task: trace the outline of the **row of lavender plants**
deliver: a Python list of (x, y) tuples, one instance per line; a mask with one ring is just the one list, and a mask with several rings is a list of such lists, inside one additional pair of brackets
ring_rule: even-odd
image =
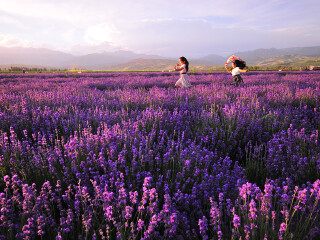
[(320, 74), (315, 72), (252, 72), (244, 75), (244, 84), (238, 88), (231, 85), (232, 77), (224, 72), (197, 72), (190, 75), (192, 87), (188, 89), (174, 89), (174, 84), (179, 76), (173, 73), (138, 73), (22, 74), (0, 74), (0, 239), (306, 239), (319, 239), (320, 157), (319, 137), (320, 119)]

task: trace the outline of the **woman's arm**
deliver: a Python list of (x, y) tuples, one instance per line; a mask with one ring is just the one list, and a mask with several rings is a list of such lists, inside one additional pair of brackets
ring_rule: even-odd
[(179, 67), (175, 66), (174, 69), (176, 71), (180, 71), (184, 69), (184, 67)]
[(246, 70), (240, 69), (239, 69), (239, 72), (248, 72), (247, 68)]

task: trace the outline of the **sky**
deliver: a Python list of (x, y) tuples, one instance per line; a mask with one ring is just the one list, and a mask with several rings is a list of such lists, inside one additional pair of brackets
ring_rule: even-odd
[(223, 56), (236, 52), (252, 50), (260, 48), (276, 48), (320, 46), (320, 0), (243, 0), (239, 1), (205, 0), (65, 0), (0, 0), (0, 46), (9, 47), (24, 47), (47, 48), (79, 55), (126, 50), (144, 54), (154, 54), (169, 57), (201, 57), (210, 54), (217, 54)]

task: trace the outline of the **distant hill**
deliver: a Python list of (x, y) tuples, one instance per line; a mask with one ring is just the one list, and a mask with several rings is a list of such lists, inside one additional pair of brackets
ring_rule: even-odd
[(255, 65), (260, 61), (273, 57), (289, 54), (281, 49), (269, 48), (271, 49), (259, 49), (251, 51), (241, 52), (239, 52), (235, 53), (235, 55), (240, 57), (246, 61), (248, 65)]
[(89, 69), (97, 70), (98, 69), (106, 69), (111, 66), (115, 66), (115, 69), (117, 65), (126, 63), (135, 59), (164, 59), (163, 57), (155, 55), (136, 54), (132, 52), (128, 51), (118, 51), (116, 52), (109, 52), (89, 54), (87, 55), (76, 57), (69, 61), (67, 64), (69, 68), (76, 67), (76, 68)]
[(106, 53), (95, 53), (93, 54), (88, 54), (83, 56), (75, 57), (69, 61), (64, 64), (66, 64), (68, 68), (72, 68), (91, 69), (95, 69), (103, 67), (111, 66), (113, 65), (122, 63), (130, 60), (130, 59), (120, 56), (114, 56), (110, 54)]
[(277, 66), (282, 66), (283, 68), (290, 67), (294, 67), (298, 68), (299, 67), (303, 68), (311, 66), (319, 66), (320, 64), (320, 58), (317, 58), (299, 55), (294, 54), (290, 54), (288, 55), (284, 55), (273, 57), (267, 58), (257, 62), (255, 65), (261, 67), (261, 68), (265, 68)]
[(273, 48), (267, 49), (258, 49), (251, 51), (239, 52), (235, 53), (236, 56), (240, 56), (242, 58), (246, 61), (248, 65), (258, 65), (265, 60), (273, 58), (280, 59), (280, 58), (288, 60), (293, 60), (297, 58), (308, 58), (312, 57), (316, 58), (320, 58), (320, 46), (315, 46), (317, 47), (305, 47), (289, 48), (277, 49)]
[(67, 61), (70, 61), (75, 58), (73, 55), (58, 51), (55, 51), (43, 48), (24, 48), (18, 47), (10, 48), (0, 47), (0, 65), (20, 65), (31, 66), (54, 67), (65, 67)]
[[(256, 66), (262, 66), (282, 64), (288, 64), (288, 65), (296, 63), (298, 64), (305, 61), (320, 58), (320, 46), (313, 47), (304, 47), (288, 48), (278, 49), (274, 48), (264, 49), (263, 48), (250, 51), (236, 52), (233, 54), (242, 58), (246, 61), (247, 65)], [(222, 56), (211, 54), (194, 60), (199, 64), (204, 65), (211, 64), (214, 66), (223, 66), (229, 56), (222, 57)]]
[(159, 56), (155, 55), (137, 54), (133, 52), (127, 51), (106, 52), (102, 53), (97, 53), (89, 54), (81, 56), (76, 56), (62, 52), (43, 48), (24, 48), (18, 47), (10, 48), (0, 47), (0, 66), (5, 67), (10, 66), (33, 66), (53, 68), (69, 68), (94, 69), (98, 69), (111, 66), (120, 64), (125, 63), (134, 59), (164, 59), (164, 57)]
[(301, 47), (289, 48), (285, 48), (282, 50), (288, 53), (286, 54), (294, 54), (307, 56), (312, 57), (320, 57), (320, 46), (317, 46), (313, 47)]
[(204, 56), (204, 57), (192, 60), (192, 62), (193, 62), (199, 65), (199, 64), (202, 65), (208, 64), (218, 66), (223, 65), (226, 61), (226, 57), (223, 57), (219, 55), (213, 54), (208, 54), (210, 55)]
[[(133, 70), (140, 71), (168, 71), (172, 71), (175, 65), (175, 64), (179, 62), (177, 60), (167, 59), (135, 59), (128, 62), (120, 64), (107, 67), (104, 67), (98, 70), (119, 71), (135, 71)], [(192, 60), (192, 59), (189, 61), (190, 65), (190, 69), (188, 70), (204, 70), (211, 69), (213, 65), (207, 62), (196, 60)]]
[[(89, 54), (81, 56), (76, 56), (66, 53), (43, 48), (10, 48), (0, 47), (0, 67), (17, 66), (33, 66), (51, 68), (65, 68), (70, 69), (75, 68), (93, 70), (147, 70), (168, 70), (172, 69), (177, 60), (156, 55), (137, 54), (130, 51), (123, 51), (96, 53)], [(236, 52), (235, 55), (239, 56), (245, 60), (249, 66), (259, 66), (263, 67), (276, 65), (297, 66), (317, 63), (320, 58), (320, 45), (313, 47), (303, 47), (276, 49), (277, 48), (263, 49), (258, 49), (250, 51)], [(214, 66), (223, 66), (226, 60), (230, 56), (221, 56), (214, 54), (210, 54), (200, 58), (188, 59), (190, 63), (190, 69), (201, 70), (214, 68)]]
[(178, 61), (167, 59), (135, 59), (125, 63), (111, 66), (109, 67), (104, 67), (99, 70), (121, 71), (135, 71), (133, 70), (139, 71), (143, 71), (147, 70), (150, 71), (165, 70), (163, 71), (173, 70), (173, 68), (177, 62)]

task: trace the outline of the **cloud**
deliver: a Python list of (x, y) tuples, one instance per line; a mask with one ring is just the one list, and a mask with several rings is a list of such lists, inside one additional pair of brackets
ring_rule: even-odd
[(120, 33), (118, 29), (116, 28), (114, 24), (112, 24), (104, 22), (93, 26), (88, 27), (86, 30), (84, 38), (89, 44), (95, 44), (105, 42), (115, 42)]
[(221, 26), (213, 21), (204, 21), (201, 19), (184, 19), (180, 20), (170, 19), (144, 19), (141, 21), (133, 22), (124, 26), (121, 26), (120, 31), (126, 33), (126, 38), (118, 40), (121, 45), (138, 52), (142, 49), (146, 53), (151, 53), (173, 57), (180, 55), (198, 57), (209, 54), (219, 54), (225, 56), (231, 53), (260, 48), (309, 46), (316, 45), (316, 41), (320, 42), (320, 31), (314, 31), (312, 38), (310, 32), (318, 28), (312, 27), (278, 28), (270, 30), (260, 29), (253, 27), (245, 26), (231, 27), (229, 28)]
[(108, 42), (102, 42), (98, 44), (93, 44), (89, 45), (87, 44), (85, 45), (77, 44), (71, 47), (68, 51), (69, 52), (76, 55), (84, 55), (94, 53), (96, 53), (111, 52), (119, 50), (124, 50), (126, 49), (116, 46), (115, 47), (112, 43)]
[(267, 31), (266, 30), (266, 35), (269, 42), (271, 42), (278, 47), (286, 47), (309, 46), (318, 46), (320, 42), (320, 27), (318, 26), (311, 26), (305, 25), (307, 26), (296, 26), (285, 28), (277, 28)]
[[(181, 20), (167, 19), (148, 20), (144, 19), (143, 21), (131, 22), (130, 25), (121, 26), (120, 31), (126, 33), (126, 38), (122, 39), (120, 38), (118, 42), (123, 46), (138, 52), (142, 49), (147, 53), (152, 53), (172, 57), (179, 55), (201, 56), (214, 53), (221, 54), (225, 52), (226, 50), (233, 51), (237, 48), (244, 48), (251, 43), (251, 45), (257, 46), (254, 39), (263, 38), (262, 33), (257, 33), (253, 30), (244, 28), (232, 29), (221, 27), (217, 27), (217, 24), (209, 21), (205, 21), (201, 19), (185, 19)], [(246, 36), (251, 36), (252, 38), (249, 42)], [(130, 38), (130, 42), (126, 40)]]
[(35, 45), (33, 41), (22, 40), (15, 37), (11, 35), (6, 34), (4, 35), (0, 35), (0, 46), (7, 47), (34, 47)]
[(12, 0), (8, 1), (0, 0), (0, 17), (2, 33), (11, 36), (11, 40), (7, 37), (6, 44), (15, 42), (21, 45), (31, 43), (37, 46), (50, 45), (63, 50), (72, 49), (76, 52), (100, 51), (116, 49), (129, 49), (141, 53), (152, 53), (167, 56), (174, 56), (182, 54), (198, 55), (213, 53), (220, 54), (225, 52), (234, 51), (250, 50), (256, 48), (279, 47), (289, 44), (293, 46), (303, 46), (314, 45), (319, 39), (319, 28), (317, 24), (320, 20), (318, 12), (320, 5), (319, 0), (271, 0), (262, 2), (254, 0), (244, 0), (239, 3), (217, 0), (203, 0), (199, 1), (189, 0), (179, 1), (181, 0), (125, 0), (119, 1), (103, 0)]
[(2, 24), (6, 24), (11, 26), (23, 29), (25, 29), (25, 27), (22, 22), (12, 17), (8, 16), (0, 15), (0, 21)]
[(17, 0), (10, 0), (0, 5), (0, 8), (3, 12), (20, 17), (22, 16), (29, 17), (45, 19), (67, 20), (77, 16), (79, 14), (76, 13), (77, 5), (73, 5), (71, 1), (67, 3), (60, 1), (54, 1), (56, 2), (48, 1), (32, 0), (27, 1)]
[(243, 12), (248, 11), (248, 6), (252, 6), (254, 0), (246, 0), (234, 7), (229, 2), (218, 0), (208, 0), (196, 1), (186, 0), (182, 2), (178, 0), (139, 0), (133, 1), (129, 0), (115, 1), (74, 0), (63, 1), (61, 0), (10, 0), (0, 5), (0, 10), (18, 16), (24, 16), (47, 20), (65, 21), (76, 25), (80, 24), (84, 26), (92, 25), (94, 23), (106, 21), (107, 22), (114, 21), (118, 22), (135, 21), (143, 19), (151, 19), (172, 18), (179, 19), (187, 17), (190, 18), (200, 18), (204, 16), (211, 16), (229, 18), (237, 18), (242, 16)]

